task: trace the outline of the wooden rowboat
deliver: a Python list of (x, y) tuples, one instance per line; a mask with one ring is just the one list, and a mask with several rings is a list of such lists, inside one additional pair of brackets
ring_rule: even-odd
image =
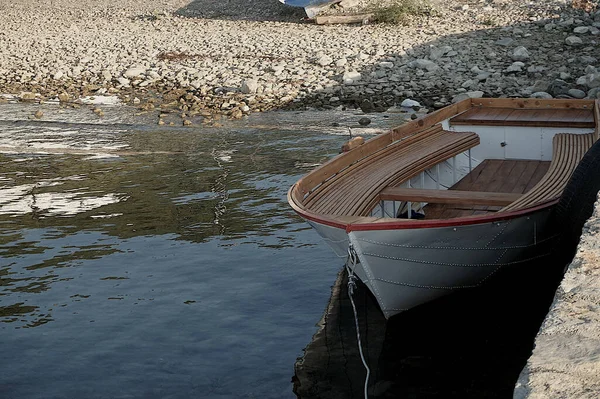
[(592, 100), (488, 99), (467, 99), (396, 128), (328, 161), (299, 180), (288, 192), (288, 200), (293, 209), (310, 223), (339, 256), (356, 255), (355, 273), (374, 294), (386, 318), (460, 289), (479, 286), (503, 268), (515, 266), (549, 255), (557, 235), (551, 216), (575, 168), (598, 137), (600, 122), (598, 102)]

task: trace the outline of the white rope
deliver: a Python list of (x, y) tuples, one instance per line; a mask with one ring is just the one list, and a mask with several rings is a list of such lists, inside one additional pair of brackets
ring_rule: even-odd
[[(357, 259), (357, 255), (351, 243), (348, 250), (348, 258), (346, 263), (346, 267), (348, 275), (348, 295), (350, 299), (354, 314), (356, 332), (357, 336), (358, 347), (362, 363), (367, 372), (364, 385), (364, 398), (368, 399), (368, 384), (370, 376), (370, 370), (363, 353), (361, 341), (358, 317), (356, 307), (353, 298), (353, 294), (356, 287), (356, 280), (357, 278), (354, 273), (354, 268), (356, 267)], [(349, 266), (350, 260), (352, 263), (352, 270)]]

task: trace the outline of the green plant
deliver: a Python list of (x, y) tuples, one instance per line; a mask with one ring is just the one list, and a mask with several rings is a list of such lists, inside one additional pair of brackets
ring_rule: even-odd
[(435, 11), (433, 6), (429, 2), (428, 0), (395, 0), (390, 2), (379, 2), (373, 9), (373, 19), (375, 22), (396, 24), (401, 24), (405, 25), (409, 23), (412, 17), (432, 15)]

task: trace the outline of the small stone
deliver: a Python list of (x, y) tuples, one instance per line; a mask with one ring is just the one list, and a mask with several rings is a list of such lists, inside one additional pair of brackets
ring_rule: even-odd
[(413, 113), (413, 115), (412, 113), (410, 117), (413, 121), (414, 120), (418, 118), (417, 114)]
[(53, 79), (56, 80), (60, 80), (64, 75), (65, 74), (61, 71), (56, 72), (53, 76)]
[(130, 80), (124, 77), (119, 77), (118, 79), (117, 77), (117, 81), (120, 85), (124, 86), (128, 86), (130, 84)]
[(133, 102), (133, 104), (140, 104), (141, 100), (137, 97), (134, 97)]
[(584, 34), (589, 32), (590, 30), (590, 28), (586, 26), (578, 26), (573, 29), (573, 32), (577, 34)]
[(317, 65), (318, 64), (324, 67), (330, 65), (333, 61), (333, 60), (330, 56), (326, 55), (322, 55), (317, 61)]
[(570, 96), (574, 98), (581, 99), (585, 97), (586, 95), (586, 94), (583, 90), (575, 89), (569, 89), (567, 93)]
[(503, 38), (496, 41), (496, 44), (501, 46), (505, 46), (505, 47), (510, 45), (515, 41), (511, 38)]
[(380, 62), (379, 65), (380, 67), (385, 68), (393, 68), (394, 66), (393, 62)]
[(146, 70), (145, 68), (138, 67), (135, 67), (127, 69), (123, 75), (126, 78), (133, 78), (138, 77), (143, 74), (145, 74)]
[(530, 95), (531, 98), (548, 99), (550, 99), (554, 97), (550, 94), (546, 92), (536, 92)]
[(186, 119), (183, 120), (183, 125), (186, 126), (191, 126), (192, 124), (192, 122), (190, 120)]
[(510, 65), (510, 66), (504, 71), (508, 73), (513, 72), (521, 72), (525, 64), (522, 62), (517, 61)]
[(163, 119), (159, 119), (157, 124), (160, 126), (166, 125), (165, 124), (165, 123)]
[(36, 111), (34, 115), (36, 117), (34, 118), (41, 119), (44, 115), (44, 114), (41, 110), (37, 110), (39, 111)]
[(430, 72), (438, 70), (440, 67), (434, 62), (429, 60), (423, 59), (418, 59), (414, 61), (413, 61), (408, 64), (409, 67), (426, 70)]
[(565, 43), (570, 46), (574, 46), (583, 44), (583, 40), (576, 36), (570, 36), (565, 39)]
[(402, 101), (401, 106), (402, 107), (412, 107), (416, 106), (420, 107), (421, 105), (419, 102), (411, 99), (406, 99)]
[(29, 101), (31, 100), (35, 100), (36, 98), (36, 94), (32, 92), (21, 92), (19, 96), (20, 99), (23, 100)]
[(342, 58), (336, 61), (336, 66), (338, 67), (342, 67), (346, 65), (347, 63), (348, 62), (346, 58)]
[(243, 82), (240, 91), (245, 94), (255, 94), (257, 91), (259, 87), (258, 81), (254, 79), (248, 79)]
[(456, 103), (466, 99), (473, 98), (479, 98), (483, 97), (484, 93), (483, 91), (469, 91), (471, 92), (467, 92), (456, 95), (452, 100), (452, 103)]
[(529, 59), (530, 58), (530, 54), (526, 48), (522, 46), (519, 46), (513, 50), (511, 57), (514, 61), (525, 61)]
[(371, 123), (371, 119), (366, 117), (362, 117), (364, 118), (359, 119), (358, 123), (362, 126), (366, 126), (370, 124)]

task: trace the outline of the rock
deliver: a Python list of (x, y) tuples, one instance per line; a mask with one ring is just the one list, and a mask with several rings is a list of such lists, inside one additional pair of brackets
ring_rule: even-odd
[(393, 68), (394, 66), (393, 62), (380, 62), (378, 65), (382, 68)]
[(358, 122), (361, 126), (366, 126), (370, 124), (371, 123), (371, 119), (366, 117), (362, 117), (364, 118), (360, 118)]
[(165, 124), (164, 120), (159, 118), (158, 123), (156, 123), (160, 126), (166, 125)]
[(64, 75), (65, 74), (61, 71), (57, 71), (53, 76), (53, 79), (56, 80), (60, 80)]
[(414, 68), (430, 71), (430, 72), (438, 70), (440, 67), (434, 62), (429, 60), (423, 59), (418, 59), (414, 61), (413, 61), (408, 64), (409, 67)]
[(513, 50), (511, 57), (514, 61), (525, 61), (529, 59), (530, 58), (530, 54), (526, 48), (522, 46), (519, 46)]
[(568, 95), (574, 98), (581, 99), (585, 98), (586, 94), (583, 90), (575, 89), (569, 89), (567, 93), (567, 95)]
[(515, 72), (521, 72), (525, 64), (522, 62), (517, 61), (510, 65), (510, 66), (504, 71), (508, 73)]
[(138, 103), (139, 105), (141, 101), (138, 97), (134, 97), (133, 101), (132, 102), (137, 105)]
[(593, 88), (600, 87), (600, 73), (591, 73), (577, 80), (577, 83), (580, 84), (587, 86), (589, 88)]
[(401, 106), (402, 107), (407, 107), (411, 108), (412, 107), (420, 107), (421, 105), (419, 102), (411, 99), (406, 99), (402, 101)]
[(346, 58), (342, 58), (338, 60), (337, 59), (336, 63), (335, 63), (337, 67), (342, 67), (346, 65), (348, 61), (347, 60)]
[(590, 28), (586, 26), (578, 26), (573, 29), (573, 32), (577, 34), (584, 34), (589, 32), (590, 30)]
[(503, 46), (508, 46), (510, 45), (515, 41), (511, 38), (503, 38), (496, 41), (497, 46), (498, 45)]
[(583, 64), (588, 65), (595, 64), (597, 61), (598, 60), (594, 57), (586, 55), (582, 55), (584, 56), (580, 56), (580, 60), (582, 63)]
[(442, 57), (447, 54), (453, 50), (453, 48), (449, 46), (443, 46), (439, 47), (433, 47), (430, 49), (430, 53), (429, 58), (432, 60), (436, 60)]
[(34, 113), (34, 117), (38, 119), (42, 118), (44, 115), (44, 113), (40, 110), (39, 110)]
[(119, 77), (118, 79), (117, 77), (117, 81), (120, 85), (124, 86), (128, 86), (130, 84), (130, 80), (124, 77)]
[(568, 93), (569, 87), (568, 83), (563, 80), (559, 79), (554, 79), (549, 85), (547, 89), (547, 92), (551, 94), (552, 96), (557, 97)]
[(365, 113), (369, 113), (373, 111), (373, 105), (371, 101), (367, 99), (365, 99), (361, 102), (360, 106), (361, 110)]
[(554, 97), (550, 94), (546, 92), (541, 91), (539, 92), (532, 93), (530, 97), (533, 98), (546, 99), (550, 99)]
[(570, 46), (574, 46), (583, 44), (583, 40), (576, 36), (570, 36), (565, 39), (565, 43)]
[(20, 99), (23, 100), (28, 101), (35, 100), (36, 98), (36, 94), (32, 92), (21, 92), (19, 96)]
[(326, 55), (324, 55), (319, 58), (318, 57), (317, 64), (318, 64), (324, 67), (330, 65), (333, 61), (333, 60), (330, 56)]
[(60, 102), (69, 102), (70, 98), (70, 97), (67, 93), (63, 92), (63, 93), (58, 94), (58, 98)]
[(183, 122), (183, 126), (191, 126), (192, 124), (192, 122), (188, 119), (184, 119)]
[(123, 76), (126, 78), (135, 78), (140, 76), (141, 75), (145, 74), (146, 70), (145, 68), (137, 67), (132, 67), (134, 68), (130, 68), (124, 72)]
[(361, 80), (362, 77), (360, 73), (355, 71), (349, 71), (343, 74), (343, 83), (346, 84), (352, 84), (357, 81)]
[(257, 80), (253, 79), (248, 79), (243, 82), (240, 91), (245, 94), (254, 94), (258, 91), (259, 85)]
[(469, 91), (471, 92), (467, 92), (456, 95), (452, 100), (452, 103), (456, 103), (469, 98), (479, 98), (483, 97), (484, 93), (483, 91)]

